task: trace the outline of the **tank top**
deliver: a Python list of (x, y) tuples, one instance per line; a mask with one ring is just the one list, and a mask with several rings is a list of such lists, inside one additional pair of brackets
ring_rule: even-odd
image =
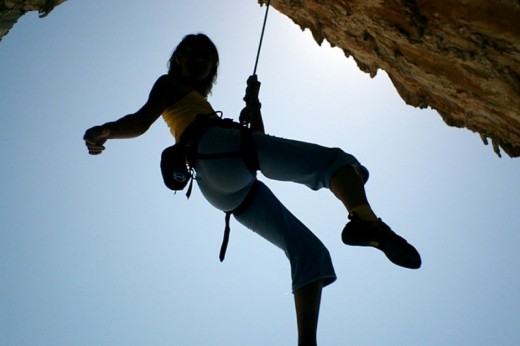
[(183, 133), (190, 124), (196, 119), (198, 115), (210, 115), (215, 114), (215, 112), (207, 100), (195, 90), (189, 93), (182, 99), (166, 109), (163, 113), (162, 116), (169, 128), (171, 133), (178, 143)]

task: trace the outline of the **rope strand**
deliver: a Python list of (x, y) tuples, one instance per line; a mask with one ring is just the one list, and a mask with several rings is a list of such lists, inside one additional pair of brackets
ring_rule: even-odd
[(270, 0), (267, 1), (265, 16), (264, 15), (264, 20), (262, 28), (260, 40), (258, 49), (255, 64), (253, 74), (254, 75), (256, 74), (257, 66), (258, 66), (259, 58), (261, 50), (264, 34), (267, 20), (269, 8), (270, 8)]

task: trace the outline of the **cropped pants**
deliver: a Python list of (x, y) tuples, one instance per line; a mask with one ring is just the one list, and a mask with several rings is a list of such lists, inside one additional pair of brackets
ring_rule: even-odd
[[(259, 186), (251, 202), (246, 209), (234, 217), (241, 223), (284, 251), (290, 262), (293, 292), (314, 281), (321, 280), (327, 285), (335, 281), (336, 276), (329, 252), (320, 240), (279, 201), (265, 184), (259, 182)], [(254, 132), (252, 136), (260, 170), (265, 177), (276, 180), (293, 182), (303, 184), (314, 190), (329, 188), (332, 176), (341, 168), (348, 166), (361, 166), (356, 158), (337, 148), (329, 148), (313, 144), (280, 138)], [(205, 198), (215, 207), (223, 211), (233, 210), (243, 202), (257, 177), (256, 172), (248, 168), (240, 156), (226, 158), (197, 160), (195, 167), (197, 184)], [(197, 149), (197, 154), (217, 154), (240, 151), (242, 131), (236, 129), (213, 127), (206, 131), (200, 140)]]

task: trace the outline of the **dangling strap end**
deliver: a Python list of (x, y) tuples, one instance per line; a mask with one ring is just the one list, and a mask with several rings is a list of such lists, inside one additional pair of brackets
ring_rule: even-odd
[(194, 181), (193, 175), (191, 175), (190, 180), (190, 181), (187, 192), (186, 191), (186, 196), (188, 200), (190, 198), (193, 186), (193, 179)]
[(232, 213), (232, 212), (228, 211), (230, 212), (226, 212), (225, 221), (226, 226), (225, 224), (224, 236), (220, 251), (219, 258), (222, 263), (225, 258), (225, 256), (229, 240), (230, 232), (230, 224), (229, 226), (230, 221), (230, 217)]

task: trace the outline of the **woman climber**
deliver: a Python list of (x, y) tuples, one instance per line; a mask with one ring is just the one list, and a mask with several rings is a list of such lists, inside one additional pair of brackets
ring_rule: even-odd
[[(342, 240), (346, 245), (369, 246), (381, 250), (393, 264), (417, 270), (421, 264), (420, 256), (416, 249), (395, 233), (374, 214), (365, 195), (364, 184), (368, 178), (368, 172), (355, 157), (337, 148), (328, 148), (313, 144), (279, 138), (265, 134), (258, 99), (259, 83), (254, 75), (249, 78), (246, 99), (250, 128), (221, 119), (206, 100), (216, 79), (219, 60), (217, 49), (211, 40), (203, 34), (187, 35), (174, 51), (169, 61), (169, 71), (156, 81), (144, 106), (135, 113), (87, 130), (84, 137), (89, 153), (95, 155), (103, 152), (105, 142), (109, 139), (137, 137), (145, 132), (162, 115), (177, 143), (190, 143), (195, 153), (189, 163), (196, 173), (195, 179), (204, 197), (215, 207), (226, 212), (234, 210), (234, 217), (241, 223), (283, 250), (290, 263), (297, 321), (299, 345), (315, 345), (322, 288), (336, 280), (336, 276), (328, 250), (312, 232), (287, 210), (265, 185), (257, 180), (256, 173), (259, 169), (267, 178), (303, 184), (314, 190), (327, 187), (347, 208), (349, 221), (342, 231)], [(238, 152), (242, 154), (205, 159), (213, 154)]]

